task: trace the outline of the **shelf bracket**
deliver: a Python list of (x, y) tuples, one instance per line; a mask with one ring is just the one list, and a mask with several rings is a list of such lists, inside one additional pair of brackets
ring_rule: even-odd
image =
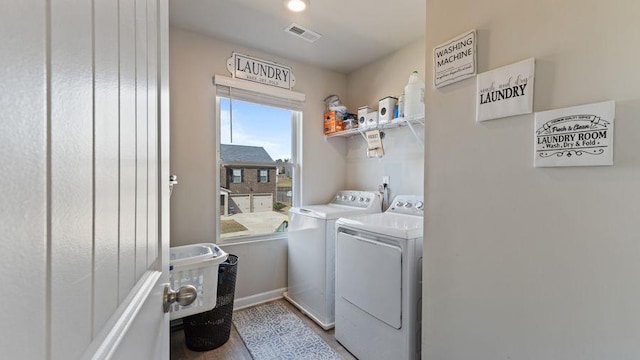
[(361, 135), (364, 141), (366, 142), (367, 140), (365, 133), (365, 131), (363, 130), (358, 130), (358, 131)]
[[(411, 122), (412, 121), (407, 121), (407, 125), (412, 133), (418, 142), (422, 145), (424, 145), (423, 141), (420, 138), (414, 128)], [(424, 123), (419, 121), (416, 121), (419, 123), (423, 125), (424, 127)]]

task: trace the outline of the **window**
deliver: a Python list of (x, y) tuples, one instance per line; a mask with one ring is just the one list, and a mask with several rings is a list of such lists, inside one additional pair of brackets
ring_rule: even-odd
[(230, 169), (230, 182), (233, 183), (241, 183), (243, 182), (242, 175), (242, 169), (238, 169), (232, 168), (234, 169)]
[[(288, 99), (287, 96), (301, 94), (256, 84), (251, 85), (251, 90), (243, 88), (245, 81), (215, 77), (216, 91), (218, 142), (219, 155), (218, 159), (220, 202), (217, 222), (219, 238), (223, 242), (246, 241), (273, 238), (281, 238), (286, 230), (288, 222), (288, 209), (295, 204), (298, 198), (298, 181), (300, 164), (297, 163), (298, 131), (302, 117), (302, 103), (300, 99)], [(272, 92), (278, 93), (275, 97)]]
[(258, 172), (258, 182), (263, 183), (268, 183), (269, 181), (269, 171), (266, 169), (259, 169)]

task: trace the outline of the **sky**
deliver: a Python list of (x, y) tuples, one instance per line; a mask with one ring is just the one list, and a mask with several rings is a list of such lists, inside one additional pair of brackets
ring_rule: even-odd
[[(221, 143), (264, 147), (273, 160), (291, 158), (291, 111), (289, 110), (236, 100), (232, 100), (231, 104), (229, 98), (221, 98), (220, 104), (221, 112)], [(231, 140), (230, 111), (233, 111), (233, 143)]]

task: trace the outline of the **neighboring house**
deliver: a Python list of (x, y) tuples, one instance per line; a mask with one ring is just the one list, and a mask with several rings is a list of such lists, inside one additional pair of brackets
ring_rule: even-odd
[(229, 204), (230, 192), (229, 190), (222, 187), (220, 187), (220, 214), (223, 216), (228, 216), (229, 214)]
[(278, 171), (278, 175), (284, 175), (290, 178), (292, 177), (292, 168), (290, 167), (285, 166), (285, 164), (289, 162), (289, 159), (285, 159), (284, 162), (281, 158), (275, 161), (277, 166)]
[(220, 175), (220, 187), (228, 191), (228, 199), (224, 199), (228, 202), (228, 214), (243, 212), (252, 212), (269, 211), (273, 209), (273, 203), (276, 196), (276, 163), (269, 155), (263, 147), (221, 144), (220, 153), (221, 162)]

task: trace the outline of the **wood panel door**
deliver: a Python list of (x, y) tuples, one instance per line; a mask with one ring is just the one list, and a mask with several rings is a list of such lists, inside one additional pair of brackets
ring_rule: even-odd
[(0, 268), (3, 273), (3, 287), (17, 296), (4, 296), (0, 302), (4, 310), (0, 314), (0, 346), (2, 358), (29, 359), (168, 359), (168, 315), (162, 312), (162, 292), (168, 280), (168, 176), (168, 0), (71, 1), (25, 0), (4, 2), (0, 18), (0, 107), (4, 110), (0, 127), (0, 171), (11, 179), (1, 193)]

